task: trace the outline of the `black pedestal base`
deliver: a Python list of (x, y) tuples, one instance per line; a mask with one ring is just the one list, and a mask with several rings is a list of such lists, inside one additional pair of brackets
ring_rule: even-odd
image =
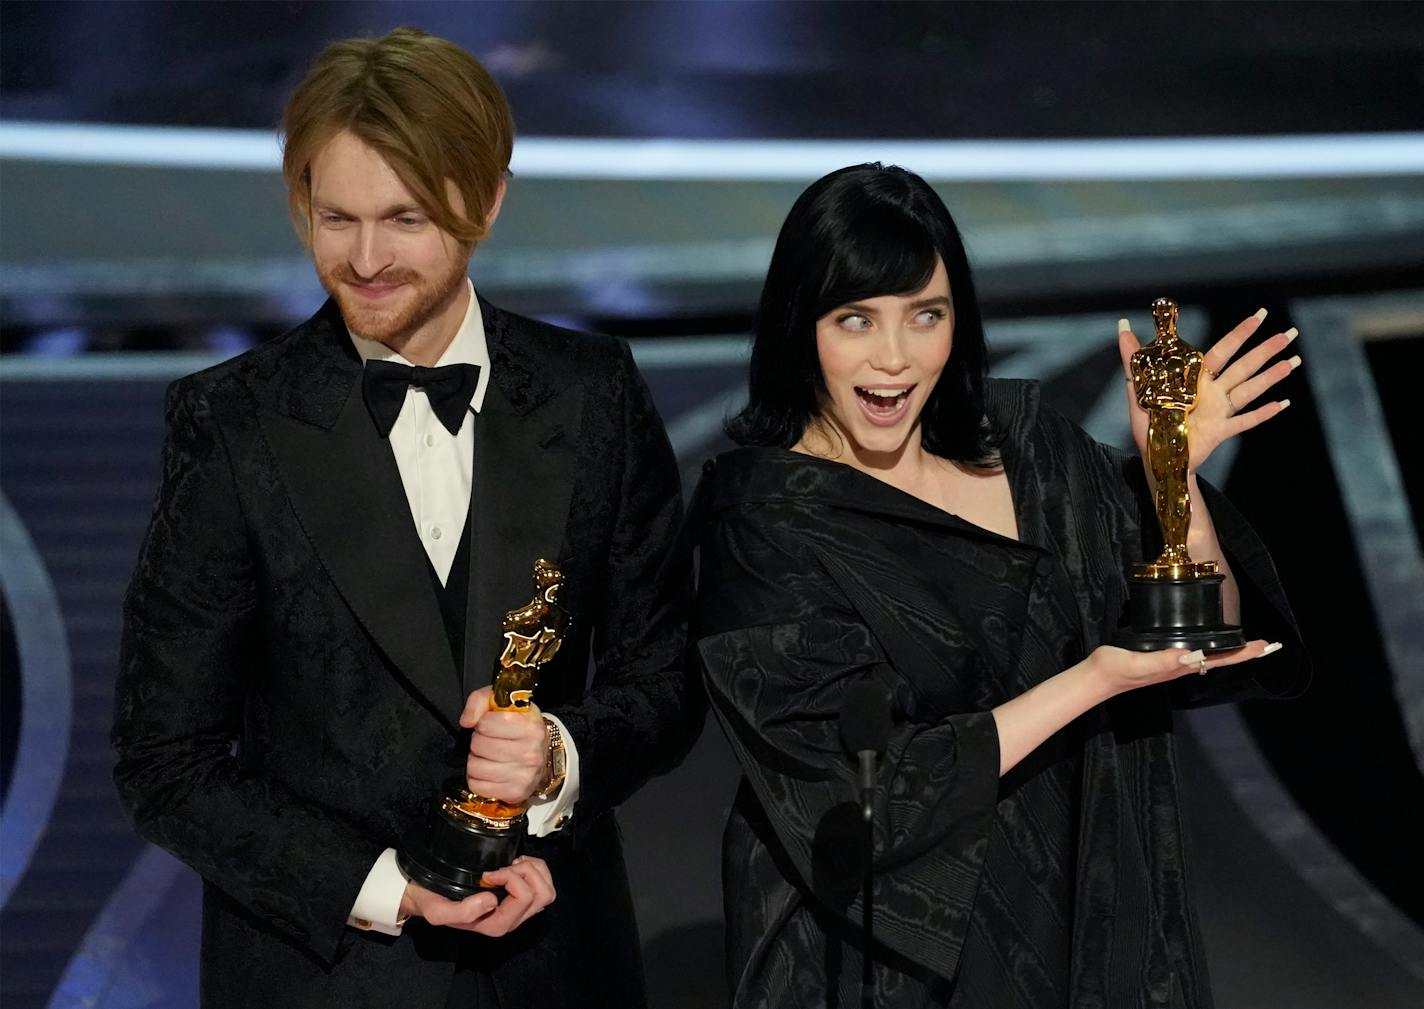
[(1244, 647), (1245, 640), (1241, 627), (1224, 623), (1221, 596), (1221, 587), (1225, 576), (1217, 575), (1178, 580), (1129, 577), (1129, 601), (1123, 620), (1111, 641), (1115, 645), (1132, 650), (1148, 651), (1172, 648), (1183, 648), (1211, 653)]
[(398, 866), (413, 880), (428, 889), (454, 900), (459, 900), (485, 889), (480, 883), (482, 873), (509, 866), (520, 853), (526, 832), (526, 821), (522, 816), (506, 830), (497, 831), (453, 817), (442, 810), (442, 802), (438, 799), (432, 806), (425, 822), (411, 831), (397, 854)]

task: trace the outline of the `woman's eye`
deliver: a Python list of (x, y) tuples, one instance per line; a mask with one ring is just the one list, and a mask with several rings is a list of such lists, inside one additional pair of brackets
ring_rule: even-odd
[(926, 309), (917, 314), (916, 321), (919, 325), (926, 326), (932, 326), (936, 325), (946, 317), (944, 310), (940, 309)]
[(870, 322), (865, 316), (852, 313), (841, 316), (837, 321), (842, 328), (853, 331), (863, 331), (870, 328)]

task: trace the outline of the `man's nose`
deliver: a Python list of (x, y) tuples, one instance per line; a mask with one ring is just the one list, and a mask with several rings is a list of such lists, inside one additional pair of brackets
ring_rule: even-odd
[(354, 243), (349, 255), (351, 268), (364, 279), (372, 279), (378, 275), (392, 263), (392, 254), (389, 246), (383, 237), (378, 224), (362, 224), (356, 231)]

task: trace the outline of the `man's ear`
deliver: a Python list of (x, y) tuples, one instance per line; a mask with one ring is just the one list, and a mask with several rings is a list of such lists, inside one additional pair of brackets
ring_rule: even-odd
[(507, 189), (507, 180), (501, 176), (494, 199), (484, 223), (487, 232), (492, 229), (500, 212)]

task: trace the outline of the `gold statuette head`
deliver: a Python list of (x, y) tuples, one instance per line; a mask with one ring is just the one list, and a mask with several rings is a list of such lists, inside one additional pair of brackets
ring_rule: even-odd
[(1152, 312), (1156, 334), (1156, 340), (1164, 342), (1174, 342), (1179, 339), (1177, 331), (1178, 305), (1172, 300), (1167, 298), (1157, 298), (1152, 305)]

